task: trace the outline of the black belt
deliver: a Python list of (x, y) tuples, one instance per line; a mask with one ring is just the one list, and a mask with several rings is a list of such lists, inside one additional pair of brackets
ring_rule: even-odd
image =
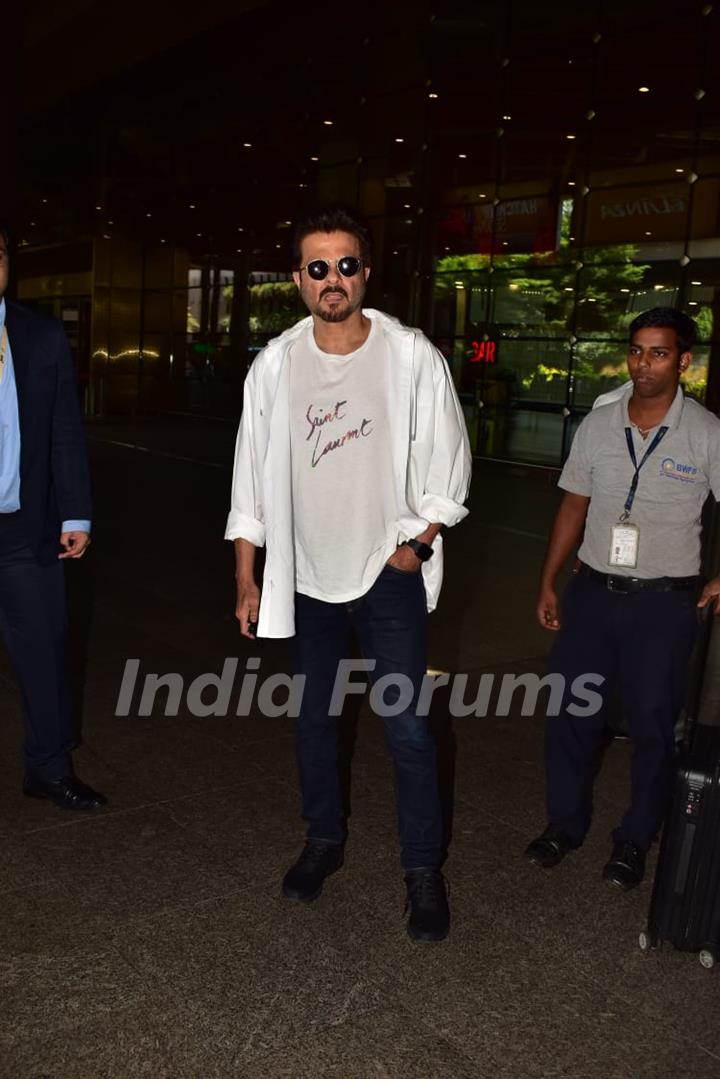
[(681, 577), (663, 577), (647, 579), (601, 573), (583, 563), (580, 568), (580, 572), (598, 582), (611, 591), (625, 593), (648, 592), (692, 591), (698, 586), (699, 576)]

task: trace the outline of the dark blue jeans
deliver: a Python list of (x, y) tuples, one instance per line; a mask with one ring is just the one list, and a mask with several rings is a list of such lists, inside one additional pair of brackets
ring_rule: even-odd
[[(590, 824), (593, 765), (604, 735), (606, 707), (613, 688), (617, 685), (633, 745), (630, 804), (613, 836), (617, 840), (630, 841), (645, 849), (650, 846), (661, 824), (668, 797), (675, 754), (674, 728), (685, 699), (689, 659), (697, 628), (696, 596), (688, 591), (623, 593), (610, 592), (604, 585), (581, 574), (570, 581), (563, 600), (563, 623), (550, 657), (549, 669), (566, 677), (565, 705), (558, 716), (546, 719), (546, 771), (548, 820), (580, 843)], [(603, 706), (592, 716), (576, 717), (566, 711), (573, 679), (590, 672), (604, 676), (604, 685), (591, 687), (603, 697)]]
[[(397, 716), (384, 718), (386, 738), (394, 761), (395, 789), (403, 869), (439, 866), (442, 853), (442, 818), (439, 797), (435, 742), (428, 728), (427, 718), (415, 716), (417, 700), (426, 670), (426, 605), (421, 573), (405, 573), (386, 566), (370, 590), (359, 599), (346, 603), (328, 603), (299, 594), (295, 598), (296, 635), (291, 642), (293, 673), (307, 676), (296, 731), (296, 747), (304, 815), (308, 825), (307, 837), (345, 842), (346, 826), (338, 764), (338, 717), (328, 714), (340, 660), (349, 658), (351, 629), (355, 632), (365, 660), (376, 660), (375, 669), (368, 674), (373, 683), (385, 675), (404, 675), (411, 680), (414, 692), (409, 705)], [(389, 685), (383, 699), (388, 705), (400, 700), (400, 690)], [(353, 683), (363, 677), (355, 674)]]

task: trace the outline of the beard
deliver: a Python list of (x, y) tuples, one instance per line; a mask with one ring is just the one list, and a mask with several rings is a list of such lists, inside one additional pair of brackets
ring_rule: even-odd
[[(348, 319), (361, 307), (364, 296), (364, 290), (351, 302), (346, 291), (340, 288), (327, 288), (321, 294), (317, 303), (313, 306), (308, 305), (312, 314), (327, 323), (339, 323)], [(326, 295), (337, 295), (343, 297), (346, 302), (344, 306), (339, 305), (326, 308), (322, 306), (322, 302)]]

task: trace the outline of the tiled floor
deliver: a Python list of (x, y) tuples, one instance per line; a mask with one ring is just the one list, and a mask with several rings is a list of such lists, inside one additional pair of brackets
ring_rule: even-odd
[[(280, 877), (302, 842), (290, 720), (191, 714), (184, 697), (177, 715), (164, 715), (161, 695), (149, 716), (138, 715), (139, 689), (128, 716), (114, 716), (125, 661), (138, 657), (141, 675), (179, 673), (188, 682), (203, 672), (220, 672), (225, 657), (239, 657), (239, 680), (249, 656), (260, 655), (263, 673), (284, 669), (283, 642), (247, 645), (234, 630), (231, 557), (221, 541), (229, 477), (233, 430), (169, 422), (91, 431), (97, 508), (93, 557), (69, 570), (77, 665), (83, 676), (83, 746), (77, 755), (78, 772), (110, 795), (110, 807), (94, 816), (73, 816), (20, 796), (18, 699), (4, 665), (0, 671), (0, 699), (6, 719), (0, 732), (0, 904), (0, 1076), (4, 1079), (93, 1079), (263, 1077), (551, 1079), (720, 1077), (717, 973), (702, 970), (695, 957), (666, 950), (645, 956), (636, 945), (649, 898), (649, 884), (626, 896), (612, 894), (599, 879), (612, 828), (626, 795), (630, 748), (615, 741), (607, 751), (597, 785), (595, 821), (586, 845), (551, 873), (538, 872), (521, 860), (522, 847), (542, 823), (541, 720), (530, 717), (456, 719), (451, 728), (438, 716), (453, 837), (447, 867), (453, 913), (452, 937), (441, 946), (415, 946), (404, 932), (402, 879), (397, 860), (391, 771), (377, 719), (362, 716), (356, 745), (347, 862), (311, 908), (289, 905), (279, 896)], [(534, 585), (556, 496), (544, 476), (486, 466), (477, 469), (470, 518), (447, 538), (448, 572), (440, 608), (430, 619), (430, 666), (470, 673), (540, 670), (547, 640), (533, 622)], [(108, 437), (176, 455), (162, 456), (107, 443)]]

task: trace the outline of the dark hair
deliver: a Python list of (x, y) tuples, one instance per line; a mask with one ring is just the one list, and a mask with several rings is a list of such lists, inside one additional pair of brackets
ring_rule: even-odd
[(697, 341), (699, 335), (697, 325), (694, 320), (684, 313), (673, 308), (665, 307), (656, 307), (643, 312), (632, 321), (629, 328), (630, 342), (637, 331), (648, 328), (667, 328), (676, 331), (679, 352), (682, 354), (691, 351)]
[(8, 231), (0, 224), (0, 238), (4, 241), (7, 248), (9, 249), (10, 245), (10, 237)]
[(294, 231), (292, 249), (292, 268), (299, 268), (301, 261), (301, 245), (304, 238), (312, 233), (341, 231), (351, 234), (358, 239), (360, 247), (360, 256), (365, 266), (370, 266), (372, 259), (372, 237), (367, 222), (360, 213), (349, 207), (341, 205), (331, 205), (308, 214), (297, 222)]

